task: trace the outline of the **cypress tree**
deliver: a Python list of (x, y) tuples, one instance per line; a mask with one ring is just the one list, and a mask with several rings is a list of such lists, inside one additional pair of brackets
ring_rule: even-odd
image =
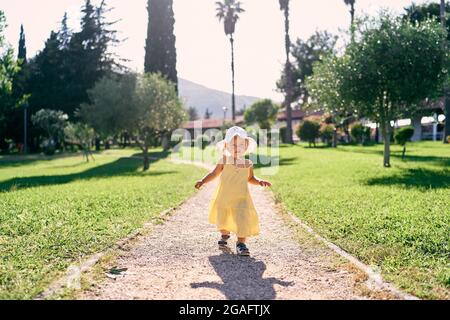
[(176, 42), (176, 38), (174, 34), (174, 24), (175, 22), (173, 8), (173, 0), (148, 0), (147, 8), (149, 17), (145, 53), (145, 72), (155, 73), (159, 72), (169, 80), (175, 84), (178, 91), (178, 79), (176, 65), (177, 60), (175, 42)]
[(25, 74), (24, 69), (27, 63), (27, 55), (26, 44), (24, 28), (22, 24), (20, 28), (20, 33), (18, 47), (18, 64), (21, 68), (20, 71), (15, 74), (13, 81), (13, 96), (16, 100), (20, 100), (24, 94), (25, 80)]
[(27, 56), (25, 35), (23, 25), (21, 25), (19, 41), (18, 54), (18, 59), (21, 60), (21, 63), (24, 64), (27, 62)]

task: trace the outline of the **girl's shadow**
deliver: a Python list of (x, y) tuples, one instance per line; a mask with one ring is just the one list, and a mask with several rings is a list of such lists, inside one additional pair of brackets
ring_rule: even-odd
[(274, 284), (278, 284), (286, 287), (293, 285), (293, 282), (288, 282), (273, 278), (263, 278), (263, 274), (266, 269), (265, 263), (250, 257), (243, 257), (227, 254), (208, 257), (210, 262), (221, 279), (223, 283), (213, 282), (191, 283), (191, 288), (210, 288), (220, 290), (228, 300), (272, 300), (276, 298), (276, 293), (274, 288)]

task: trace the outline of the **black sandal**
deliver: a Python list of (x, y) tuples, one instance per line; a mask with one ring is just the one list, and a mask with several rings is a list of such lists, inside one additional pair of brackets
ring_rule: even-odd
[(249, 250), (246, 245), (245, 243), (237, 243), (236, 246), (237, 255), (242, 256), (249, 256), (250, 254)]
[(226, 242), (230, 239), (230, 235), (222, 235), (221, 240), (218, 241), (218, 245), (222, 247), (225, 246), (227, 246), (228, 242)]

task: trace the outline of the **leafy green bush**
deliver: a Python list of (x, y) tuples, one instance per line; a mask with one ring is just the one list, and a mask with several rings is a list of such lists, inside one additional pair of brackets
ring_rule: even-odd
[(172, 149), (174, 148), (183, 141), (183, 135), (181, 134), (173, 134), (171, 137), (169, 144), (170, 144), (170, 148)]
[(324, 124), (320, 129), (320, 137), (324, 143), (329, 144), (327, 145), (331, 146), (333, 138), (333, 133), (334, 135), (335, 128), (333, 125), (329, 124)]
[(52, 139), (48, 139), (44, 140), (41, 146), (45, 155), (50, 156), (54, 155), (56, 151), (56, 144), (54, 140)]
[(397, 143), (403, 146), (402, 157), (402, 159), (404, 159), (406, 151), (406, 143), (411, 140), (411, 139), (414, 134), (414, 128), (412, 127), (406, 127), (396, 130), (396, 131), (394, 135), (394, 138)]
[(282, 143), (288, 143), (286, 137), (287, 131), (287, 127), (281, 127), (280, 129), (279, 127), (279, 132), (280, 138)]
[(57, 144), (64, 140), (64, 131), (67, 124), (68, 117), (64, 112), (60, 111), (46, 109), (42, 109), (37, 112), (31, 117), (31, 121), (34, 126), (39, 129), (44, 133), (44, 139), (42, 145), (43, 150), (46, 155), (52, 155), (55, 153)]
[(394, 137), (394, 138), (396, 142), (397, 143), (403, 146), (404, 145), (411, 139), (414, 134), (414, 128), (412, 127), (406, 127), (396, 130)]
[(353, 139), (359, 143), (363, 144), (367, 141), (370, 140), (370, 128), (368, 127), (363, 126), (360, 122), (357, 122), (351, 126), (351, 135)]
[(197, 145), (200, 149), (204, 150), (208, 145), (210, 140), (209, 139), (206, 135), (199, 135), (197, 138)]
[(265, 99), (256, 102), (245, 111), (244, 117), (247, 124), (252, 124), (257, 123), (261, 129), (270, 129), (273, 123), (275, 122), (276, 116), (280, 107), (269, 99)]
[(315, 148), (315, 140), (319, 137), (320, 129), (320, 125), (318, 122), (309, 120), (305, 120), (298, 126), (297, 130), (297, 134), (300, 138), (301, 140), (309, 143), (309, 146), (313, 145)]

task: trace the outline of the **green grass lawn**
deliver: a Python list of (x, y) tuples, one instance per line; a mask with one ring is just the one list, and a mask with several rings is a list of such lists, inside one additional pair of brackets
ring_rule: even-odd
[[(308, 148), (303, 145), (280, 147), (281, 163), (278, 173), (267, 178), (274, 183), (273, 189), (277, 197), (287, 209), (297, 215), (322, 235), (370, 265), (380, 268), (384, 277), (401, 288), (422, 298), (450, 298), (450, 147), (439, 143), (423, 142), (408, 145), (407, 160), (400, 160), (401, 147), (393, 146), (392, 168), (387, 169), (382, 167), (382, 147), (341, 146), (337, 149), (323, 148)], [(144, 174), (141, 170), (141, 159), (132, 156), (137, 150), (112, 150), (96, 155), (95, 163), (85, 163), (80, 156), (57, 156), (49, 159), (37, 156), (24, 157), (0, 157), (0, 298), (32, 298), (41, 291), (72, 262), (107, 248), (168, 208), (174, 206), (193, 194), (192, 183), (204, 174), (204, 170), (189, 166), (175, 165), (163, 159), (152, 163), (150, 170)], [(155, 151), (152, 156), (162, 158), (168, 155)], [(198, 161), (201, 157), (197, 151), (194, 156)]]
[[(137, 150), (112, 150), (95, 155), (96, 162), (85, 163), (81, 156), (58, 156), (49, 159), (37, 156), (24, 157), (12, 156), (4, 156), (0, 158), (0, 299), (29, 299), (34, 297), (73, 262), (90, 254), (105, 250), (113, 245), (117, 240), (125, 237), (166, 209), (175, 206), (194, 193), (193, 182), (204, 174), (204, 170), (192, 166), (176, 165), (166, 160), (154, 161), (148, 172), (142, 172), (142, 159), (131, 157)], [(153, 152), (152, 156), (162, 158), (167, 155), (160, 152)]]
[(382, 146), (363, 147), (359, 146), (341, 146), (337, 149), (325, 148), (311, 149), (304, 145), (292, 146), (283, 146), (280, 151), (281, 163), (278, 174), (268, 178), (274, 183), (273, 189), (277, 197), (285, 207), (312, 227), (319, 233), (366, 263), (379, 268), (386, 279), (393, 282), (399, 287), (422, 298), (450, 298), (450, 146), (437, 142), (409, 143), (405, 162), (400, 159), (401, 150), (400, 146), (393, 146), (392, 168), (382, 168)]

